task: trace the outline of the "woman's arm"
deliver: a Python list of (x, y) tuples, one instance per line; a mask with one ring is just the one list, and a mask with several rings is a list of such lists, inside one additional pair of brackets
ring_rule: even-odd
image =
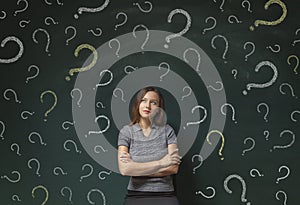
[[(164, 168), (159, 169), (158, 172), (155, 173), (147, 176), (151, 177), (160, 177), (167, 176), (171, 175), (176, 174), (178, 173), (179, 165), (180, 164), (174, 164), (176, 165), (172, 165)], [(177, 144), (169, 144), (168, 147), (168, 153), (172, 153), (174, 150), (178, 150)], [(181, 160), (181, 157), (180, 158)]]
[(162, 159), (155, 161), (141, 163), (139, 162), (135, 162), (131, 159), (129, 154), (128, 151), (128, 147), (124, 146), (119, 146), (118, 149), (118, 161), (119, 169), (121, 174), (127, 176), (144, 176), (151, 175), (163, 170), (168, 167), (172, 165), (175, 165), (180, 163), (180, 158), (178, 154), (178, 149), (173, 150), (173, 152), (169, 153), (162, 158)]

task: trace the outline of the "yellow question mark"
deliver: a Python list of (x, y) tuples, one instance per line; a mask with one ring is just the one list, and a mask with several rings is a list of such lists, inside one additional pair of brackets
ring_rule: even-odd
[(209, 136), (213, 133), (217, 133), (221, 136), (222, 140), (222, 144), (220, 149), (219, 150), (219, 156), (221, 156), (221, 160), (224, 160), (224, 157), (222, 157), (222, 152), (224, 145), (225, 139), (223, 134), (218, 130), (211, 130), (208, 134), (206, 138), (208, 143), (211, 145), (212, 145), (212, 144), (209, 139)]
[[(274, 26), (280, 23), (286, 18), (287, 14), (287, 9), (285, 4), (280, 0), (270, 0), (264, 5), (264, 9), (267, 10), (271, 4), (277, 4), (281, 7), (283, 12), (280, 18), (274, 21), (270, 21), (258, 20), (255, 21), (254, 24), (257, 28), (260, 25)], [(250, 26), (250, 30), (252, 31), (254, 30), (254, 26)]]
[(84, 67), (80, 68), (74, 68), (69, 70), (69, 74), (70, 76), (66, 76), (65, 80), (70, 81), (70, 77), (74, 75), (75, 74), (73, 73), (86, 71), (92, 68), (96, 63), (98, 58), (98, 54), (96, 50), (92, 45), (86, 44), (81, 44), (75, 49), (74, 53), (75, 57), (78, 57), (80, 51), (85, 48), (90, 50), (92, 51), (94, 56), (92, 62), (88, 65)]
[(296, 65), (294, 69), (295, 74), (298, 74), (296, 69), (298, 68), (299, 64), (299, 58), (295, 55), (290, 55), (287, 60), (287, 62), (290, 66), (291, 64), (290, 59), (293, 58), (297, 59), (296, 60)]
[[(48, 91), (44, 91), (40, 96), (40, 100), (43, 104), (43, 96), (47, 93), (49, 93), (53, 95), (54, 97), (54, 103), (51, 107), (50, 109), (45, 112), (44, 116), (47, 117), (49, 113), (53, 110), (57, 103), (57, 98), (56, 94), (52, 91), (50, 90), (46, 90)], [(45, 118), (44, 121), (47, 121)]]
[(46, 194), (46, 198), (45, 199), (41, 205), (45, 205), (48, 200), (48, 198), (49, 194), (47, 189), (43, 186), (41, 185), (39, 185), (35, 187), (32, 189), (32, 197), (35, 198), (34, 193), (36, 189), (40, 189), (39, 188), (44, 190)]

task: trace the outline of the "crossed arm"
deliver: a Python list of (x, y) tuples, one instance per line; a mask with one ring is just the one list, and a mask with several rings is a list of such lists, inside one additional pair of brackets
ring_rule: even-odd
[(142, 162), (134, 162), (131, 158), (128, 151), (128, 147), (124, 146), (119, 146), (118, 149), (118, 162), (120, 173), (125, 176), (140, 176), (159, 177), (166, 176), (174, 174), (176, 174), (178, 171), (179, 164), (181, 163), (181, 158), (178, 153), (178, 149), (176, 144), (169, 144), (168, 147), (168, 153), (164, 157), (159, 160), (140, 163)]

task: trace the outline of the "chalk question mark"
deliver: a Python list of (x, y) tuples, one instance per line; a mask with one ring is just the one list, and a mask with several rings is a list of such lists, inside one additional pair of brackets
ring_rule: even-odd
[(286, 169), (287, 171), (286, 175), (282, 176), (283, 177), (278, 177), (276, 181), (277, 185), (278, 184), (280, 180), (286, 179), (289, 175), (290, 174), (290, 170), (288, 166), (284, 165), (283, 165), (279, 167), (278, 171), (281, 172), (282, 169)]
[(65, 186), (65, 188), (64, 186), (61, 190), (61, 195), (64, 196), (65, 196), (64, 191), (65, 189), (68, 190), (69, 194), (69, 199), (68, 197), (69, 202), (73, 203), (72, 200), (72, 191), (70, 187)]
[[(259, 84), (251, 83), (246, 85), (248, 91), (250, 91), (252, 87), (253, 88), (265, 88), (270, 86), (276, 82), (278, 76), (278, 72), (276, 67), (272, 62), (268, 61), (263, 61), (259, 63), (258, 63), (255, 68), (255, 72), (257, 72), (262, 68), (260, 67), (266, 66), (270, 66), (273, 71), (273, 76), (271, 80), (265, 83)], [(243, 92), (244, 95), (247, 95), (247, 91), (245, 89)]]
[(2, 39), (1, 45), (2, 49), (6, 44), (7, 42), (12, 41), (16, 42), (18, 44), (19, 48), (20, 48), (18, 53), (15, 57), (8, 59), (4, 59), (0, 58), (0, 63), (11, 63), (15, 62), (23, 55), (24, 51), (24, 47), (22, 41), (18, 38), (14, 36), (10, 36), (6, 37), (3, 41)]
[(100, 175), (103, 175), (101, 174), (109, 175), (113, 172), (112, 171), (108, 172), (104, 171), (100, 171), (98, 175), (99, 179), (102, 180), (106, 179), (105, 175), (104, 177)]
[(88, 164), (84, 164), (82, 167), (82, 171), (84, 171), (84, 170), (87, 166), (90, 170), (88, 174), (86, 175), (81, 176), (80, 178), (80, 182), (82, 182), (83, 179), (88, 177), (92, 175), (93, 171), (93, 169), (92, 165)]
[(151, 12), (153, 7), (151, 2), (149, 1), (147, 1), (143, 2), (149, 6), (149, 9), (145, 10), (147, 9), (142, 8), (140, 4), (138, 3), (133, 3), (133, 5), (138, 7), (140, 11), (142, 11), (144, 13), (150, 13)]
[(190, 96), (192, 92), (192, 91), (191, 87), (187, 86), (186, 85), (183, 89), (183, 93), (187, 88), (188, 92), (187, 94), (182, 96), (181, 99), (182, 100), (186, 97)]
[(197, 165), (197, 166), (193, 168), (193, 174), (195, 174), (197, 168), (198, 169), (203, 163), (203, 157), (201, 155), (197, 154), (196, 154), (192, 156), (192, 162), (194, 162), (194, 158), (196, 157), (199, 159), (197, 160), (201, 162)]
[(102, 197), (103, 201), (103, 205), (106, 205), (106, 199), (104, 194), (101, 190), (97, 189), (92, 189), (88, 192), (87, 196), (88, 202), (91, 204), (95, 204), (95, 202), (93, 202), (90, 198), (91, 193), (96, 192), (100, 193)]
[[(292, 139), (292, 141), (286, 145), (277, 145), (273, 146), (274, 151), (276, 149), (285, 149), (290, 147), (294, 144), (295, 140), (295, 134), (290, 130), (283, 130), (280, 134), (280, 138), (285, 134), (287, 133), (291, 135)], [(272, 152), (272, 149), (269, 151)]]
[(253, 26), (250, 26), (250, 30), (253, 31), (254, 31), (254, 27), (258, 27), (260, 25), (274, 26), (279, 24), (286, 18), (287, 14), (287, 9), (285, 4), (280, 0), (269, 0), (269, 1), (265, 3), (264, 8), (266, 10), (268, 10), (269, 6), (273, 4), (277, 4), (281, 7), (283, 12), (280, 18), (276, 20), (272, 21), (257, 20), (254, 22), (254, 26)]
[(286, 205), (287, 201), (287, 194), (282, 190), (280, 190), (276, 192), (276, 199), (279, 200), (280, 200), (279, 195), (279, 194), (283, 194), (284, 198), (284, 205)]
[(247, 203), (247, 205), (249, 205), (252, 203), (248, 202), (247, 201), (246, 196), (246, 184), (243, 178), (240, 176), (236, 174), (232, 174), (227, 177), (226, 178), (224, 181), (224, 187), (226, 191), (230, 194), (232, 193), (232, 189), (231, 191), (228, 187), (228, 183), (231, 179), (235, 179), (234, 178), (239, 180), (240, 181), (242, 185), (242, 189), (241, 200), (243, 202), (247, 202)]
[(71, 149), (67, 148), (67, 144), (69, 143), (73, 144), (73, 145), (75, 148), (76, 153), (82, 154), (81, 153), (80, 149), (79, 151), (76, 144), (73, 140), (66, 140), (63, 145), (64, 149), (67, 151), (71, 151)]
[(137, 38), (136, 33), (135, 33), (139, 26), (140, 27), (141, 27), (145, 29), (146, 31), (146, 37), (141, 47), (142, 51), (144, 48), (144, 47), (148, 41), (149, 40), (149, 36), (150, 34), (148, 29), (145, 25), (141, 24), (139, 24), (135, 26), (133, 30), (133, 32), (132, 32), (134, 37)]
[(26, 85), (29, 81), (30, 80), (36, 78), (39, 74), (39, 67), (36, 65), (30, 65), (28, 68), (28, 72), (31, 72), (31, 70), (33, 67), (36, 71), (34, 75), (32, 76), (27, 77), (26, 80)]
[(195, 193), (196, 195), (200, 194), (204, 197), (208, 199), (213, 198), (215, 195), (215, 189), (212, 187), (206, 187), (206, 190), (210, 190), (208, 189), (212, 190), (212, 194), (209, 196), (210, 195), (205, 195), (202, 191), (198, 191)]
[(0, 134), (1, 139), (4, 140), (4, 136), (3, 135), (5, 131), (5, 125), (0, 119), (0, 123), (2, 127), (2, 130)]
[(109, 129), (110, 125), (110, 121), (108, 117), (104, 115), (100, 115), (96, 117), (94, 121), (95, 121), (96, 124), (97, 122), (100, 118), (101, 118), (105, 119), (107, 123), (107, 125), (104, 129), (97, 131), (90, 131), (89, 130), (88, 135), (95, 134), (101, 134), (105, 132)]
[(40, 144), (46, 146), (46, 143), (44, 143), (42, 138), (40, 134), (37, 132), (31, 132), (28, 137), (29, 142), (33, 144), (37, 143), (35, 141), (31, 139), (33, 135), (39, 136), (38, 137)]
[(197, 61), (196, 70), (195, 68), (196, 72), (199, 72), (200, 62), (201, 64), (201, 58), (200, 54), (196, 49), (192, 48), (189, 48), (185, 50), (183, 54), (183, 58), (185, 62), (189, 63), (189, 62), (186, 57), (187, 52), (192, 51), (195, 53), (196, 53), (197, 57)]
[(84, 67), (80, 68), (74, 68), (69, 70), (69, 74), (70, 76), (66, 76), (65, 80), (70, 81), (70, 77), (74, 75), (74, 73), (77, 73), (89, 70), (96, 64), (98, 58), (98, 54), (96, 49), (91, 45), (87, 44), (81, 44), (75, 49), (74, 54), (75, 57), (78, 57), (79, 53), (82, 49), (87, 49), (93, 52), (93, 58), (92, 62), (88, 65)]
[(14, 12), (14, 16), (17, 16), (18, 13), (22, 13), (23, 12), (28, 8), (28, 4), (27, 0), (18, 0), (17, 3), (18, 6), (21, 2), (24, 2), (25, 4), (24, 8), (23, 8), (19, 10), (17, 10)]
[[(54, 109), (57, 104), (57, 97), (55, 93), (56, 92), (54, 92), (50, 90), (47, 90), (43, 92), (43, 94), (42, 92), (40, 96), (40, 100), (43, 104), (44, 102), (43, 98), (45, 94), (49, 93), (50, 94), (54, 97), (54, 102), (52, 106), (45, 112), (44, 116), (47, 117), (50, 112)], [(47, 121), (46, 117), (44, 120), (45, 121)]]
[(249, 137), (248, 137), (244, 139), (244, 144), (246, 144), (249, 139), (252, 143), (251, 147), (247, 149), (243, 150), (243, 151), (242, 155), (244, 156), (245, 152), (251, 151), (255, 146), (255, 140), (253, 138)]
[(40, 168), (40, 164), (39, 160), (35, 158), (30, 158), (32, 159), (28, 160), (27, 165), (30, 169), (32, 169), (31, 162), (35, 162), (37, 165), (36, 172), (35, 173), (39, 178), (41, 176), (39, 172)]
[(209, 139), (210, 135), (214, 133), (216, 133), (220, 135), (222, 140), (221, 148), (219, 150), (219, 155), (221, 158), (221, 160), (224, 160), (224, 157), (222, 156), (222, 152), (224, 145), (225, 141), (225, 137), (224, 137), (223, 133), (218, 130), (211, 130), (207, 135), (206, 139), (209, 144), (212, 145), (211, 141)]
[(35, 195), (34, 194), (37, 189), (43, 189), (45, 192), (46, 196), (44, 200), (41, 205), (45, 205), (47, 203), (49, 195), (49, 193), (47, 189), (47, 188), (42, 185), (39, 185), (35, 187), (32, 189), (32, 197), (35, 198)]
[(79, 14), (80, 16), (83, 12), (96, 13), (94, 12), (99, 12), (103, 10), (107, 7), (110, 2), (110, 0), (105, 0), (105, 2), (103, 3), (104, 4), (96, 8), (92, 8), (82, 7), (78, 8), (78, 14), (76, 14), (75, 13), (74, 18), (77, 19), (79, 18)]
[(245, 56), (245, 61), (247, 61), (249, 56), (253, 54), (255, 50), (255, 44), (253, 42), (249, 42), (249, 41), (245, 43), (243, 48), (245, 49), (243, 50), (246, 50), (246, 46), (249, 45), (252, 47), (251, 51), (246, 55)]
[(290, 63), (291, 58), (294, 58), (296, 60), (296, 64), (294, 68), (294, 73), (297, 74), (298, 74), (297, 69), (299, 66), (299, 58), (295, 55), (291, 55), (287, 58), (287, 62), (290, 66), (291, 65), (291, 61)]
[(216, 19), (214, 17), (210, 16), (206, 18), (205, 21), (207, 24), (209, 20), (212, 20), (213, 22), (212, 26), (208, 27), (203, 29), (202, 33), (203, 35), (207, 32), (205, 31), (209, 31), (215, 28), (217, 23)]
[(10, 178), (6, 175), (1, 176), (1, 179), (5, 179), (12, 183), (16, 183), (20, 181), (21, 180), (21, 176), (20, 172), (16, 171), (12, 171), (11, 174), (13, 174), (17, 175), (17, 178), (16, 179), (12, 179)]
[(119, 96), (115, 93), (117, 93), (118, 90), (121, 94), (121, 99), (123, 102), (127, 102), (126, 101), (124, 98), (124, 91), (120, 88), (115, 88), (113, 92), (113, 96), (117, 98)]
[[(159, 64), (158, 69), (161, 70), (163, 68), (167, 70), (165, 73), (160, 76), (160, 81), (162, 81), (164, 76), (165, 76), (169, 73), (170, 69), (170, 65), (168, 64), (169, 63), (163, 62)], [(166, 68), (161, 66), (165, 65), (166, 67)]]
[[(222, 38), (225, 42), (225, 49), (223, 53), (222, 57), (224, 60), (226, 59), (226, 55), (228, 51), (229, 44), (227, 38), (225, 36), (218, 34), (220, 35), (216, 35), (212, 38), (211, 42), (211, 46), (215, 49), (216, 49), (216, 46), (214, 44), (215, 39), (218, 38)], [(223, 63), (227, 63), (227, 61), (223, 61), (225, 62)]]
[[(204, 113), (204, 114), (203, 118), (198, 121), (191, 122), (187, 122), (186, 125), (186, 126), (195, 125), (202, 123), (207, 117), (207, 112), (206, 108), (200, 105), (197, 105), (193, 107), (191, 111), (193, 115), (193, 113), (194, 113), (196, 109), (202, 109)], [(182, 128), (186, 129), (185, 127)]]
[(77, 31), (75, 27), (73, 26), (69, 26), (65, 28), (65, 34), (67, 34), (69, 29), (71, 29), (73, 31), (73, 35), (69, 38), (66, 40), (66, 45), (69, 45), (69, 41), (73, 39), (73, 37), (74, 39), (77, 33)]
[[(172, 23), (172, 19), (175, 14), (183, 14), (187, 19), (187, 23), (185, 27), (182, 31), (178, 32), (179, 33), (172, 34), (166, 37), (166, 42), (169, 43), (170, 43), (170, 39), (178, 37), (186, 33), (189, 29), (191, 25), (191, 18), (190, 14), (186, 11), (182, 9), (175, 9), (173, 10), (169, 13), (167, 21), (169, 22), (167, 23)], [(164, 47), (167, 48), (169, 47), (168, 44), (165, 44)]]
[(115, 30), (117, 30), (117, 28), (125, 24), (126, 23), (128, 18), (126, 13), (122, 12), (120, 12), (116, 14), (116, 19), (119, 19), (120, 15), (124, 16), (124, 20), (120, 23), (115, 25)]
[(45, 50), (48, 54), (48, 56), (52, 56), (51, 55), (49, 52), (50, 39), (50, 35), (49, 35), (48, 31), (42, 28), (39, 28), (37, 29), (33, 32), (32, 37), (33, 41), (37, 44), (39, 43), (37, 39), (36, 38), (36, 34), (37, 32), (41, 32), (45, 33), (46, 37), (47, 37), (47, 41)]
[(3, 94), (4, 98), (9, 101), (10, 99), (11, 98), (7, 96), (7, 93), (10, 92), (13, 94), (15, 101), (16, 102), (20, 103), (22, 102), (18, 100), (18, 97), (16, 91), (10, 88), (9, 88), (5, 90)]

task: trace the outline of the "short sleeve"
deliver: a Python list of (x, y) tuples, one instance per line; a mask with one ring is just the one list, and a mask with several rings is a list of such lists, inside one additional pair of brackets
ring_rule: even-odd
[(166, 130), (167, 144), (177, 144), (177, 138), (174, 130), (171, 126), (167, 124), (166, 126)]
[(118, 146), (123, 145), (129, 147), (130, 147), (131, 140), (130, 140), (131, 138), (130, 137), (131, 135), (129, 126), (127, 126), (129, 125), (125, 126), (120, 130), (118, 138)]

